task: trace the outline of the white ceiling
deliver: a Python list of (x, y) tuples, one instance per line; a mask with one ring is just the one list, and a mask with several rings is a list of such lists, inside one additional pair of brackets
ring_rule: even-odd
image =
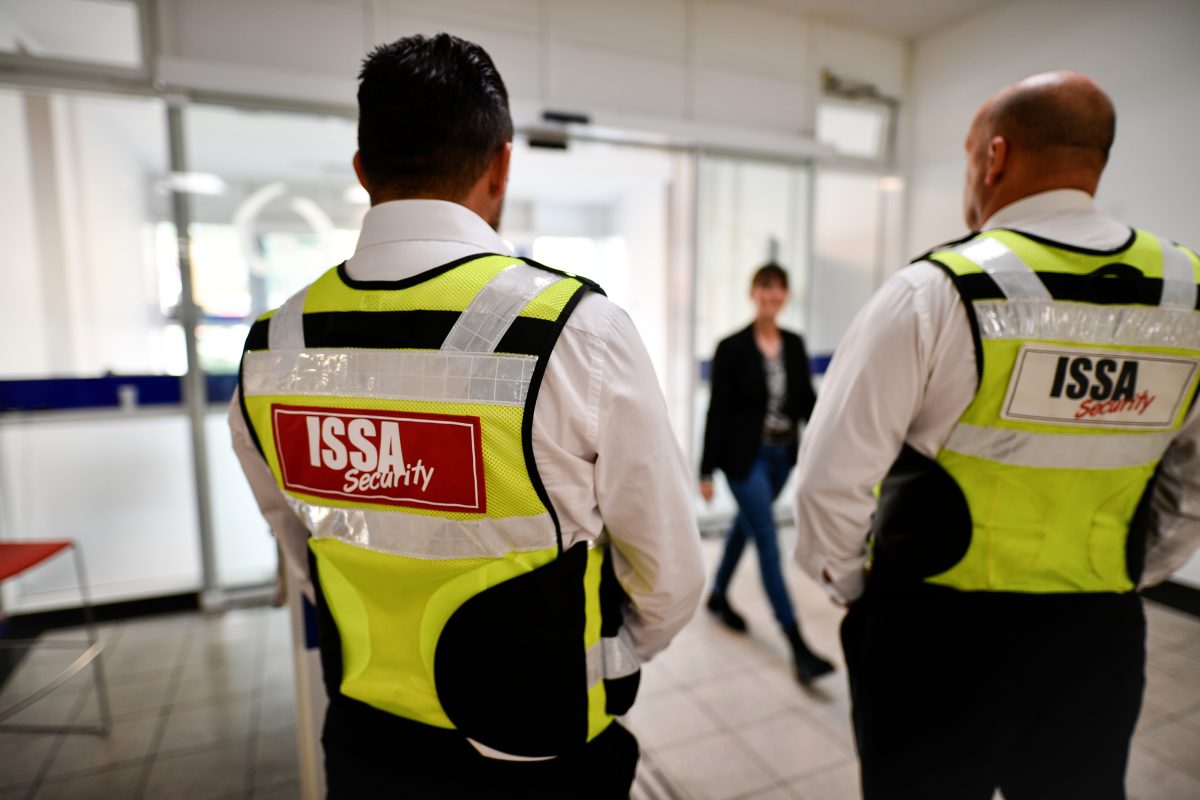
[(740, 0), (747, 4), (809, 15), (815, 18), (871, 31), (880, 34), (907, 39), (918, 37), (947, 26), (982, 10), (1002, 4), (1009, 0)]

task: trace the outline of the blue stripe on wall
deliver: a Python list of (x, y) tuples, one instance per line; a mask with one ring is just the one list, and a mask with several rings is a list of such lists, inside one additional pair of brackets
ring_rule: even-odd
[[(112, 375), (95, 378), (60, 378), (9, 380), (0, 380), (0, 412), (78, 409), (98, 409), (119, 407), (122, 392), (130, 391), (135, 394), (137, 406), (168, 406), (182, 404), (182, 380), (179, 376), (159, 375)], [(207, 375), (206, 379), (208, 400), (212, 403), (228, 402), (237, 384), (237, 375)], [(131, 391), (120, 387), (133, 387)]]

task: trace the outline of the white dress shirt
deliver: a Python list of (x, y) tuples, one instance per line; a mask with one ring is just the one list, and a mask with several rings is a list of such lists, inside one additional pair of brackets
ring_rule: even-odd
[[(632, 603), (624, 619), (639, 657), (644, 661), (662, 649), (692, 616), (702, 594), (704, 573), (691, 495), (692, 475), (669, 425), (665, 402), (648, 355), (629, 316), (603, 295), (588, 293), (571, 314), (549, 360), (535, 407), (532, 430), (534, 460), (561, 524), (564, 547), (608, 536), (616, 574)], [(510, 253), (509, 248), (484, 220), (462, 205), (437, 200), (402, 200), (379, 204), (366, 213), (356, 251), (345, 266), (351, 279), (399, 281), (462, 257), (482, 253)], [(307, 529), (291, 511), (266, 464), (252, 442), (235, 395), (229, 416), (234, 445), (261, 510), (281, 543), (293, 573), (307, 584)]]
[[(839, 602), (850, 602), (863, 593), (867, 537), (876, 502), (872, 490), (885, 476), (905, 443), (926, 457), (935, 457), (975, 395), (978, 381), (973, 340), (961, 298), (946, 273), (927, 260), (901, 270), (889, 278), (858, 314), (836, 350), (798, 455), (795, 506), (798, 535), (795, 560)], [(1158, 584), (1184, 563), (1200, 541), (1200, 404), (1196, 404), (1166, 454), (1153, 500), (1155, 520), (1141, 585)], [(1072, 245), (1094, 249), (1116, 249), (1128, 240), (1132, 230), (1098, 211), (1089, 195), (1078, 190), (1056, 190), (1025, 197), (997, 211), (982, 228), (1009, 228)]]

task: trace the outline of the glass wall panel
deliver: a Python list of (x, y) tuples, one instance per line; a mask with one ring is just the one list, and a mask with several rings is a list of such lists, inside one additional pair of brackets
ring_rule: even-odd
[(178, 280), (165, 179), (168, 171), (163, 103), (159, 100), (0, 90), (0, 166), (5, 188), (0, 226), (7, 253), (3, 266), (7, 290), (0, 295), (0, 335), (7, 342), (0, 377), (89, 376), (107, 373), (165, 373), (178, 366), (181, 354), (164, 330), (172, 325), (161, 298)]
[(530, 148), (519, 140), (514, 147), (508, 198), (501, 233), (519, 255), (593, 279), (603, 287), (609, 297), (629, 313), (646, 346), (665, 395), (676, 432), (685, 445), (691, 386), (686, 366), (691, 362), (685, 331), (690, 314), (690, 270), (677, 251), (678, 227), (689, 221), (677, 212), (681, 204), (688, 205), (687, 186), (681, 186), (681, 173), (686, 172), (686, 156), (666, 150), (575, 141), (565, 150)]
[[(692, 445), (695, 461), (699, 461), (709, 396), (708, 371), (718, 341), (752, 323), (754, 310), (749, 297), (750, 280), (755, 270), (770, 259), (778, 262), (789, 272), (790, 300), (779, 319), (780, 326), (809, 335), (810, 246), (810, 170), (806, 165), (703, 156), (700, 161), (698, 182), (695, 353), (701, 380), (694, 396), (694, 425)], [(718, 479), (713, 504), (697, 506), (702, 526), (717, 525), (732, 515), (735, 506), (723, 479)], [(786, 503), (789, 492), (785, 489), (780, 503)]]
[(822, 169), (816, 180), (814, 294), (821, 299), (821, 306), (813, 321), (813, 345), (818, 353), (831, 353), (855, 315), (872, 294), (880, 279), (879, 267), (882, 257), (884, 200), (888, 197), (879, 189), (880, 177), (873, 173)]
[[(210, 376), (235, 376), (250, 323), (262, 313), (283, 303), (291, 294), (352, 254), (368, 199), (358, 186), (351, 164), (356, 147), (355, 122), (340, 118), (197, 105), (185, 108), (184, 123), (187, 175), (174, 177), (188, 188), (190, 250), (194, 295), (201, 319), (196, 332), (201, 365)], [(211, 491), (218, 586), (228, 588), (270, 581), (276, 569), (275, 545), (259, 513), (230, 446), (225, 419), (227, 406), (223, 402), (210, 408), (206, 426), (208, 477)]]
[[(162, 299), (176, 293), (179, 280), (165, 182), (168, 178), (165, 109), (161, 100), (8, 89), (0, 91), (0, 235), (6, 250), (0, 266), (0, 338), (4, 343), (0, 366), (0, 538), (77, 538), (87, 558), (94, 597), (106, 602), (196, 590), (201, 583), (195, 497), (188, 457), (187, 421), (178, 403), (178, 378), (185, 367), (181, 332)], [(77, 604), (74, 576), (66, 561), (13, 586), (5, 584), (3, 604), (8, 613)]]

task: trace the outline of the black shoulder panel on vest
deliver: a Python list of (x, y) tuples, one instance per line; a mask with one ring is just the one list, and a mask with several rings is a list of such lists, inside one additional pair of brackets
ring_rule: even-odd
[[(1105, 305), (1126, 305), (1131, 304), (1157, 306), (1161, 299), (1163, 283), (1161, 278), (1145, 277), (1137, 268), (1127, 264), (1115, 262), (1100, 267), (1087, 275), (1077, 275), (1054, 272), (1036, 272), (1054, 299)], [(956, 284), (966, 300), (1004, 299), (1004, 295), (991, 277), (985, 273), (971, 273), (957, 277)], [(1200, 311), (1200, 296), (1196, 307)], [(937, 263), (936, 257), (927, 260)]]
[(588, 723), (587, 671), (583, 644), (586, 619), (584, 581), (587, 562), (587, 545), (581, 542), (545, 566), (506, 581), (468, 599), (447, 620), (434, 652), (434, 680), (443, 709), (461, 734), (509, 754), (531, 757), (559, 755), (582, 747), (586, 742)]
[(572, 278), (579, 281), (593, 291), (606, 296), (605, 292), (599, 284), (592, 280), (576, 274), (570, 273), (547, 266), (530, 258), (524, 257), (520, 259), (528, 265), (565, 277)]
[(868, 581), (872, 591), (911, 586), (928, 577), (945, 571), (960, 561), (966, 554), (972, 537), (972, 519), (966, 498), (958, 484), (935, 460), (922, 455), (906, 444), (883, 481), (877, 510), (872, 523), (873, 559)]
[[(960, 296), (963, 312), (966, 316), (971, 333), (974, 347), (977, 378), (981, 382), (983, 374), (983, 351), (982, 340), (976, 313), (971, 303), (974, 298), (969, 293), (969, 289), (963, 285), (963, 277), (956, 274), (949, 266), (935, 258), (928, 258), (926, 260), (942, 269), (954, 285)], [(991, 277), (981, 273), (982, 277), (992, 282)]]
[(270, 318), (256, 320), (250, 327), (244, 347), (244, 351), (252, 351), (269, 349), (269, 338)]
[[(306, 348), (362, 348), (439, 350), (460, 315), (460, 311), (410, 310), (406, 311), (339, 311), (306, 313), (303, 322)], [(497, 346), (497, 352), (528, 355), (539, 355), (549, 351), (558, 335), (555, 322), (527, 317), (517, 317)]]
[(563, 551), (563, 545), (561, 524), (537, 467), (532, 444), (533, 440), (532, 431), (534, 407), (553, 348), (568, 319), (584, 296), (590, 289), (589, 285), (583, 284), (567, 302), (557, 320), (552, 323), (552, 331), (546, 351), (549, 355), (539, 358), (533, 372), (527, 394), (522, 426), (522, 442), (527, 471), (537, 495), (550, 514), (554, 524), (560, 555)]
[(979, 235), (979, 231), (973, 231), (961, 237), (938, 245), (919, 256), (911, 260), (910, 263), (916, 263), (922, 261), (929, 260), (932, 255), (937, 252), (955, 247), (968, 241)]

